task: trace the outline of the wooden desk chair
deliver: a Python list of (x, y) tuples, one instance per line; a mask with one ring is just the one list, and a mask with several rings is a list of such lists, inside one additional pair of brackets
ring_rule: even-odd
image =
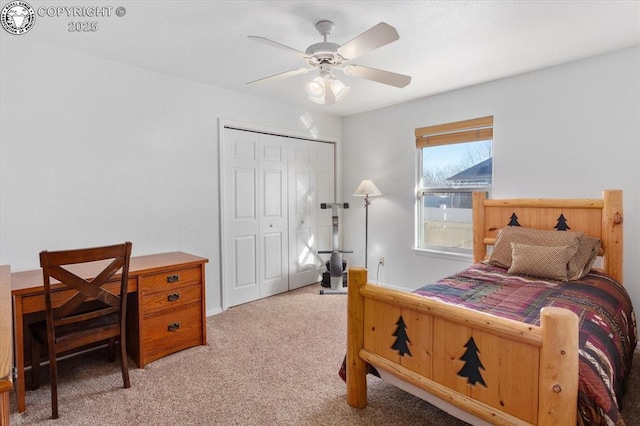
[[(32, 389), (39, 388), (40, 346), (47, 346), (49, 355), (52, 409), (52, 418), (58, 418), (57, 383), (57, 355), (97, 342), (108, 341), (110, 362), (115, 360), (115, 345), (117, 340), (120, 346), (122, 375), (125, 389), (130, 387), (128, 371), (125, 334), (128, 275), (132, 244), (128, 242), (118, 245), (52, 252), (46, 251), (40, 252), (40, 262), (43, 272), (45, 294), (46, 320), (31, 324), (32, 372)], [(112, 260), (96, 277), (88, 282), (62, 266), (106, 260)], [(56, 279), (77, 292), (65, 301), (58, 301), (61, 293), (51, 290), (51, 278)], [(120, 283), (111, 281), (111, 288), (116, 287), (116, 291), (107, 289), (104, 285), (121, 269)], [(52, 306), (62, 302), (59, 307)]]

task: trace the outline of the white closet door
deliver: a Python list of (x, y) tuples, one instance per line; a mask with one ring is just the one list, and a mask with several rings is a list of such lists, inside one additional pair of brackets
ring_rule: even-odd
[(225, 308), (255, 300), (319, 281), (328, 255), (318, 256), (317, 249), (331, 250), (331, 212), (320, 208), (320, 202), (334, 202), (334, 144), (328, 144), (225, 128), (221, 147), (222, 207), (222, 273)]
[(222, 190), (223, 206), (223, 282), (228, 306), (233, 306), (260, 298), (258, 262), (260, 227), (258, 213), (259, 139), (257, 134), (225, 128), (224, 135), (225, 146), (222, 153), (222, 169), (224, 185)]
[(331, 214), (325, 218), (327, 212), (320, 209), (320, 203), (325, 202), (329, 203), (334, 202), (334, 149), (332, 144), (304, 141), (297, 141), (290, 147), (289, 166), (289, 289), (295, 289), (319, 281), (328, 255), (318, 255), (317, 250), (331, 250)]
[(285, 138), (268, 135), (261, 135), (259, 162), (260, 177), (259, 181), (260, 189), (259, 194), (260, 248), (259, 253), (260, 297), (265, 297), (280, 293), (288, 290), (288, 232), (287, 207), (288, 203), (287, 190), (287, 155), (286, 142)]

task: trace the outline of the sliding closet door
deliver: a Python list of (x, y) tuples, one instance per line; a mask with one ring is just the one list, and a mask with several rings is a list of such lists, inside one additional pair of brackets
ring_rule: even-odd
[(259, 204), (260, 240), (259, 255), (260, 297), (265, 297), (277, 294), (288, 290), (288, 255), (287, 168), (287, 155), (286, 142), (285, 138), (269, 135), (261, 135), (259, 159)]
[(293, 289), (319, 281), (328, 255), (319, 255), (317, 250), (331, 250), (331, 232), (332, 226), (330, 210), (320, 210), (320, 203), (334, 203), (334, 144), (304, 141), (296, 141), (290, 148), (289, 169), (289, 288)]
[(223, 198), (223, 275), (227, 304), (233, 306), (288, 290), (288, 264), (287, 177), (286, 170), (287, 154), (282, 138), (266, 135), (230, 129), (225, 129), (222, 169), (224, 186), (222, 190)]
[(224, 186), (222, 190), (223, 206), (223, 245), (222, 249), (223, 269), (223, 281), (228, 305), (233, 306), (259, 298), (258, 267), (257, 256), (260, 225), (258, 218), (258, 158), (259, 142), (256, 134), (225, 129), (224, 137), (226, 145), (223, 150), (222, 169)]
[(332, 231), (331, 210), (320, 210), (320, 203), (334, 203), (334, 144), (326, 143), (225, 128), (221, 147), (222, 239), (222, 273), (225, 308), (255, 300), (319, 281), (328, 255), (318, 255), (317, 250), (332, 250)]

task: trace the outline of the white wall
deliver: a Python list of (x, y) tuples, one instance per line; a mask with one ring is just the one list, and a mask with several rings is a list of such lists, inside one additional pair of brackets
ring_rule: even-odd
[[(374, 199), (369, 211), (369, 262), (370, 278), (376, 280), (378, 257), (385, 256), (385, 265), (379, 273), (379, 282), (408, 289), (414, 289), (470, 264), (470, 260), (416, 254), (412, 249), (414, 238), (414, 189), (416, 182), (416, 152), (413, 133), (415, 128), (490, 115), (494, 115), (494, 197), (600, 197), (602, 189), (622, 189), (624, 193), (624, 272), (625, 282), (636, 308), (640, 309), (640, 130), (640, 46), (575, 62), (345, 118), (343, 122), (343, 193), (348, 195), (343, 199), (359, 207), (361, 200), (350, 196), (363, 178), (372, 179), (384, 195)], [(350, 265), (362, 265), (364, 261), (364, 212), (360, 208), (353, 208), (345, 214), (344, 232), (345, 248), (357, 251), (350, 259)]]
[(340, 138), (342, 122), (339, 118), (293, 106), (237, 93), (108, 61), (76, 52), (30, 43), (23, 38), (4, 35), (1, 48), (0, 210), (0, 264), (10, 264), (13, 272), (38, 268), (38, 251), (117, 243), (126, 240), (133, 241), (133, 256), (171, 251), (184, 251), (208, 258), (207, 273), (207, 309), (210, 314), (221, 308), (218, 151), (219, 147), (218, 119), (222, 118), (300, 133), (310, 133), (304, 122), (311, 122), (320, 135)]
[(598, 197), (603, 188), (622, 188), (625, 193), (625, 281), (636, 307), (640, 307), (640, 219), (637, 214), (640, 207), (640, 48), (629, 49), (350, 117), (345, 119), (143, 70), (75, 52), (29, 43), (25, 38), (3, 36), (0, 53), (0, 264), (11, 264), (14, 271), (38, 268), (38, 251), (116, 242), (126, 239), (134, 241), (134, 255), (179, 250), (207, 257), (207, 308), (210, 313), (220, 308), (218, 149), (218, 118), (305, 133), (310, 131), (303, 123), (311, 121), (323, 136), (342, 138), (343, 159), (338, 158), (338, 173), (342, 172), (341, 201), (351, 202), (351, 209), (342, 212), (343, 248), (357, 251), (348, 258), (350, 265), (364, 264), (364, 211), (361, 198), (350, 197), (362, 178), (372, 178), (383, 193), (370, 207), (369, 258), (371, 278), (375, 279), (378, 256), (386, 257), (379, 281), (410, 290), (465, 267), (470, 260), (416, 254), (412, 249), (414, 237), (414, 197), (416, 153), (412, 131), (417, 127), (489, 115), (495, 116), (494, 163), (494, 197)]

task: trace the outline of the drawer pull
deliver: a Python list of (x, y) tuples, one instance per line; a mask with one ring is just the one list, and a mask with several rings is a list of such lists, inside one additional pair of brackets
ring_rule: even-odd
[(176, 331), (180, 328), (181, 324), (180, 322), (174, 322), (176, 323), (169, 324), (168, 327), (168, 331), (171, 332)]
[(179, 292), (177, 293), (169, 294), (167, 297), (169, 302), (173, 302), (179, 300), (181, 295)]
[(174, 283), (179, 281), (180, 279), (180, 275), (178, 274), (175, 274), (167, 276), (167, 283)]

